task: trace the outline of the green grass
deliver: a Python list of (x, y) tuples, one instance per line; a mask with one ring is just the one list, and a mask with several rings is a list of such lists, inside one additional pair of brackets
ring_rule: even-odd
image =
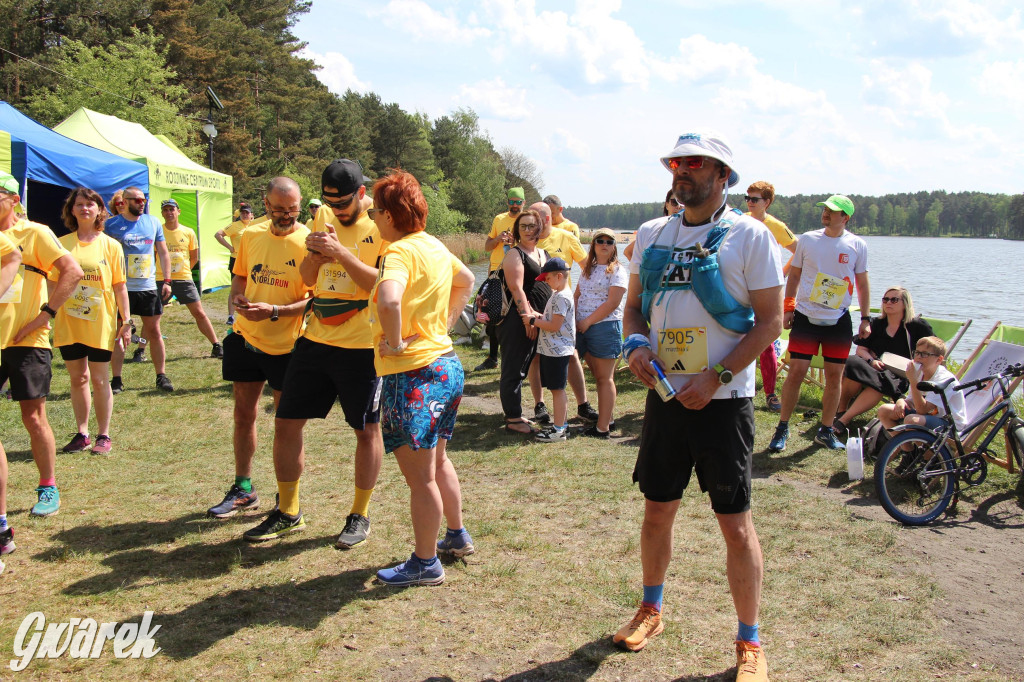
[[(19, 546), (0, 579), (0, 671), (24, 615), (41, 609), (50, 621), (89, 616), (99, 621), (136, 621), (153, 609), (160, 655), (149, 661), (115, 661), (109, 649), (101, 660), (35, 660), (20, 679), (68, 677), (166, 679), (323, 676), (330, 679), (407, 680), (446, 676), (456, 680), (507, 679), (733, 679), (735, 619), (725, 576), (724, 546), (705, 498), (693, 487), (682, 500), (676, 527), (676, 547), (666, 586), (666, 630), (643, 653), (629, 655), (610, 646), (609, 636), (632, 615), (640, 592), (639, 531), (643, 500), (630, 479), (636, 451), (634, 437), (606, 443), (581, 438), (554, 445), (532, 443), (504, 433), (494, 403), (497, 371), (471, 376), (450, 454), (462, 479), (466, 520), (478, 553), (447, 567), (448, 580), (443, 587), (397, 590), (374, 584), (374, 571), (408, 556), (412, 543), (407, 488), (392, 458), (387, 457), (371, 506), (373, 533), (364, 547), (341, 553), (332, 546), (351, 504), (353, 437), (338, 411), (308, 424), (302, 497), (308, 528), (282, 541), (252, 547), (239, 536), (261, 518), (257, 513), (224, 522), (204, 518), (205, 509), (219, 501), (232, 480), (231, 392), (185, 309), (174, 306), (165, 317), (170, 375), (178, 391), (168, 396), (154, 390), (152, 366), (126, 366), (126, 392), (116, 397), (111, 456), (59, 455), (57, 473), (63, 506), (51, 519), (28, 518), (37, 476), (14, 403), (2, 405), (2, 434), (10, 461), (8, 508)], [(937, 589), (898, 549), (894, 524), (861, 520), (848, 509), (813, 492), (808, 483), (846, 486), (845, 457), (810, 447), (812, 421), (796, 427), (787, 453), (770, 457), (763, 452), (776, 420), (758, 398), (754, 513), (767, 564), (761, 627), (774, 680), (1003, 680), (991, 670), (971, 668), (969, 655), (954, 643), (936, 644), (942, 628), (930, 611)], [(268, 395), (260, 412), (254, 482), (267, 508), (275, 490), (269, 446), (273, 423)], [(63, 365), (56, 360), (49, 415), (60, 447), (74, 430)], [(644, 390), (621, 371), (618, 422), (626, 435), (638, 435)], [(222, 329), (225, 293), (203, 299), (212, 317)], [(467, 367), (484, 359), (479, 349), (458, 347)], [(852, 486), (856, 494), (870, 500), (870, 482)], [(1007, 479), (994, 476), (988, 491), (1008, 488)]]

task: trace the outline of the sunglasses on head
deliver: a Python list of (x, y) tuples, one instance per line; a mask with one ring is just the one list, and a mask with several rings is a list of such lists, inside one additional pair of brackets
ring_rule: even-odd
[(615, 241), (611, 239), (607, 239), (597, 238), (599, 239), (594, 239), (594, 243), (598, 245), (614, 245)]
[(343, 209), (349, 207), (358, 196), (358, 192), (350, 196), (349, 198), (338, 201), (331, 201), (327, 199), (326, 195), (321, 194), (321, 198), (324, 204), (332, 208)]
[(695, 170), (703, 167), (706, 157), (700, 156), (688, 156), (686, 157), (680, 157), (670, 158), (668, 161), (668, 165), (671, 170), (676, 170), (682, 166), (690, 170)]
[(898, 303), (902, 301), (902, 297), (886, 297), (882, 296), (882, 302), (892, 304)]
[(744, 199), (746, 203), (755, 203), (760, 202), (765, 200), (761, 197), (744, 196)]

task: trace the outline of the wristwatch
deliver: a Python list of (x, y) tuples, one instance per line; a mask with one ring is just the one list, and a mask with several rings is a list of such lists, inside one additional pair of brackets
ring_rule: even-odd
[(529, 326), (535, 326), (535, 320), (536, 318), (531, 317), (529, 320)]
[(278, 306), (274, 305), (273, 304), (270, 319), (269, 317), (270, 321), (274, 322), (278, 321), (279, 317), (279, 310)]
[(57, 317), (56, 316), (57, 312), (48, 305), (48, 302), (44, 302), (41, 306), (39, 310), (48, 314), (53, 318)]
[(734, 376), (733, 372), (727, 369), (720, 363), (715, 365), (713, 369), (718, 374), (719, 382), (724, 385), (728, 384), (732, 381)]

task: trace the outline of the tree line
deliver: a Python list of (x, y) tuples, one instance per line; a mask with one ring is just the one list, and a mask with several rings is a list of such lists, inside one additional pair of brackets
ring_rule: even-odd
[[(1024, 239), (1024, 195), (1012, 195), (969, 192), (922, 191), (914, 193), (901, 193), (879, 196), (850, 195), (856, 209), (850, 225), (854, 232), (869, 235), (920, 236), (935, 237), (951, 236), (984, 238), (993, 236), (1011, 239)], [(605, 226), (615, 229), (634, 229), (644, 222), (662, 214), (662, 204), (658, 202), (625, 204), (610, 204), (585, 207), (566, 207), (565, 215), (588, 229)], [(784, 222), (797, 234), (820, 228), (821, 209), (815, 205), (829, 195), (798, 195), (777, 197), (768, 212)], [(729, 204), (744, 210), (743, 194), (731, 194)]]
[(307, 197), (319, 196), (321, 171), (333, 158), (357, 159), (371, 178), (381, 177), (390, 168), (402, 167), (422, 182), (430, 208), (430, 228), (432, 232), (487, 231), (495, 214), (505, 210), (505, 191), (512, 186), (524, 186), (528, 201), (539, 200), (544, 181), (531, 160), (513, 148), (496, 149), (471, 109), (458, 109), (435, 120), (382, 100), (376, 93), (331, 93), (316, 77), (317, 65), (300, 54), (305, 45), (291, 33), (296, 22), (312, 5), (306, 0), (0, 0), (0, 47), (0, 90), (5, 100), (50, 128), (82, 106), (144, 125), (152, 133), (165, 135), (193, 160), (206, 166), (207, 139), (200, 129), (209, 112), (205, 88), (212, 87), (225, 107), (215, 112), (214, 169), (233, 176), (235, 198), (258, 202), (265, 182), (276, 174), (295, 177)]

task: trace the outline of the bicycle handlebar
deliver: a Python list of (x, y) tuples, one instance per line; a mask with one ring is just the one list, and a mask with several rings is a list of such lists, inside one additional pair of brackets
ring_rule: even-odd
[(972, 388), (979, 388), (988, 383), (999, 378), (1024, 376), (1024, 363), (1017, 363), (1019, 364), (1009, 365), (997, 374), (972, 381), (958, 384), (955, 390), (962, 391)]

